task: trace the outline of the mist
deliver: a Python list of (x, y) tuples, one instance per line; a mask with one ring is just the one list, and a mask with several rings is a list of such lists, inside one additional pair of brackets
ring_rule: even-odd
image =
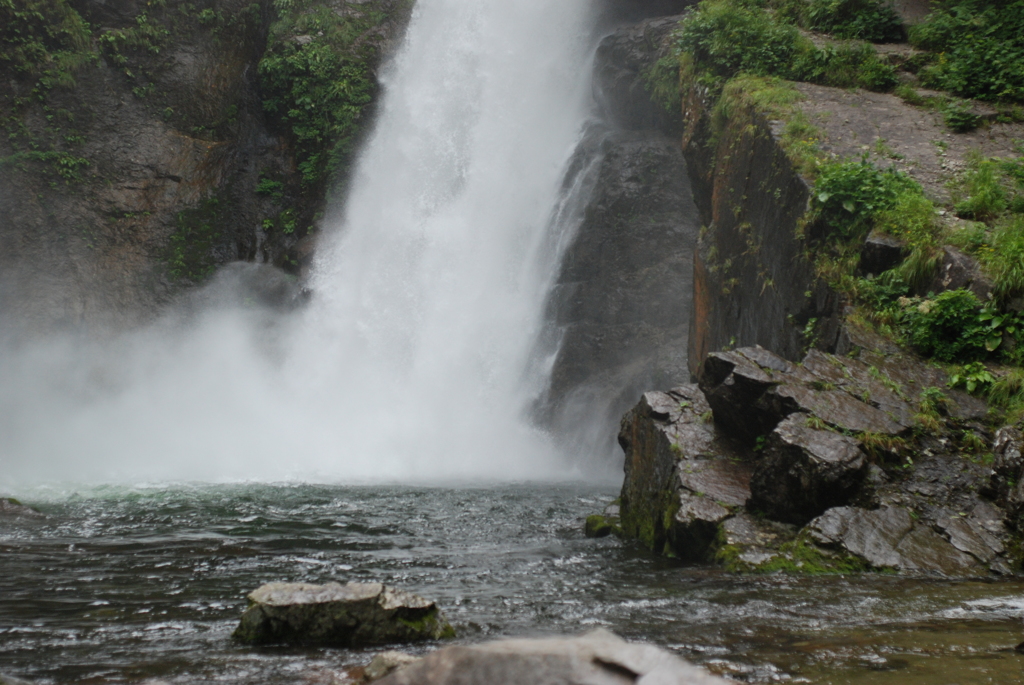
[(236, 270), (214, 279), (203, 292), (142, 329), (121, 333), (55, 336), (3, 350), (0, 366), (0, 489), (55, 482), (235, 481), (433, 482), (612, 478), (613, 474), (573, 464), (528, 418), (530, 406), (546, 386), (551, 351), (538, 354), (544, 307), (562, 252), (578, 220), (573, 189), (562, 182), (587, 118), (594, 18), (589, 0), (478, 0), (419, 0), (403, 45), (385, 74), (381, 113), (357, 164), (345, 204), (321, 236), (306, 305), (283, 310), (250, 303)]

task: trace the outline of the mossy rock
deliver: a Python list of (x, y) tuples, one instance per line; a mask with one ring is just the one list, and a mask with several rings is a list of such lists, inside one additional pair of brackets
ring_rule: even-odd
[(455, 631), (435, 603), (413, 594), (374, 583), (350, 583), (346, 585), (331, 582), (324, 585), (279, 583), (264, 585), (249, 595), (250, 604), (233, 635), (236, 640), (255, 644), (284, 643), (349, 647), (455, 638)]

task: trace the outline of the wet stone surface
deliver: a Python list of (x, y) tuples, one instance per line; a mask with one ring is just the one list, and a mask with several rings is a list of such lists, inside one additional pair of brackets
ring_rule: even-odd
[(454, 631), (434, 602), (405, 591), (374, 583), (350, 582), (344, 585), (332, 582), (321, 585), (302, 583), (269, 583), (248, 595), (250, 606), (244, 613), (233, 637), (244, 642), (257, 643), (287, 643), (350, 646), (433, 640), (454, 636)]
[[(811, 569), (815, 572), (843, 572), (853, 569), (887, 570), (905, 574), (961, 577), (1019, 573), (1014, 516), (1024, 506), (1020, 433), (1005, 428), (993, 436), (980, 420), (988, 409), (982, 401), (946, 387), (946, 372), (887, 345), (863, 331), (848, 327), (841, 337), (847, 353), (842, 357), (813, 350), (797, 365), (758, 347), (711, 353), (700, 370), (698, 386), (684, 386), (665, 393), (646, 393), (640, 404), (623, 419), (620, 442), (627, 454), (622, 501), (623, 536), (637, 538), (656, 552), (691, 561), (717, 560), (733, 569)], [(994, 468), (984, 465), (978, 441), (993, 441)], [(937, 430), (921, 430), (917, 419), (928, 410)], [(785, 535), (765, 524), (807, 526)], [(930, 410), (925, 398), (941, 398)]]

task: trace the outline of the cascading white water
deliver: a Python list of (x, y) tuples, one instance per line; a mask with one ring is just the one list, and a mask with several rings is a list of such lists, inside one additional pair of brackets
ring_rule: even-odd
[(468, 478), (544, 478), (566, 473), (547, 438), (529, 425), (525, 409), (545, 379), (529, 371), (545, 300), (557, 264), (551, 232), (564, 229), (551, 221), (566, 166), (587, 114), (590, 0), (419, 0), (403, 47), (386, 76), (382, 114), (358, 165), (341, 223), (322, 239), (313, 279), (314, 303), (273, 340), (246, 312), (209, 311), (183, 332), (166, 323), (91, 350), (56, 341), (0, 363), (0, 484), (25, 480), (190, 479), (446, 480)]

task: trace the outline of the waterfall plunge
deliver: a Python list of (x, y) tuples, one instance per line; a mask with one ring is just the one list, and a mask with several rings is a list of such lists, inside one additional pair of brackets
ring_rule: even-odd
[(313, 280), (314, 302), (275, 336), (268, 335), (265, 323), (242, 311), (209, 310), (183, 330), (166, 323), (95, 346), (56, 340), (0, 361), (0, 484), (28, 481), (301, 479), (351, 482), (537, 478), (571, 475), (545, 435), (529, 425), (525, 410), (546, 381), (542, 362), (532, 359), (547, 293), (557, 267), (558, 248), (572, 227), (553, 219), (563, 176), (587, 113), (592, 9), (588, 0), (419, 0), (404, 45), (386, 76), (382, 112), (356, 170), (342, 218), (321, 241)]

